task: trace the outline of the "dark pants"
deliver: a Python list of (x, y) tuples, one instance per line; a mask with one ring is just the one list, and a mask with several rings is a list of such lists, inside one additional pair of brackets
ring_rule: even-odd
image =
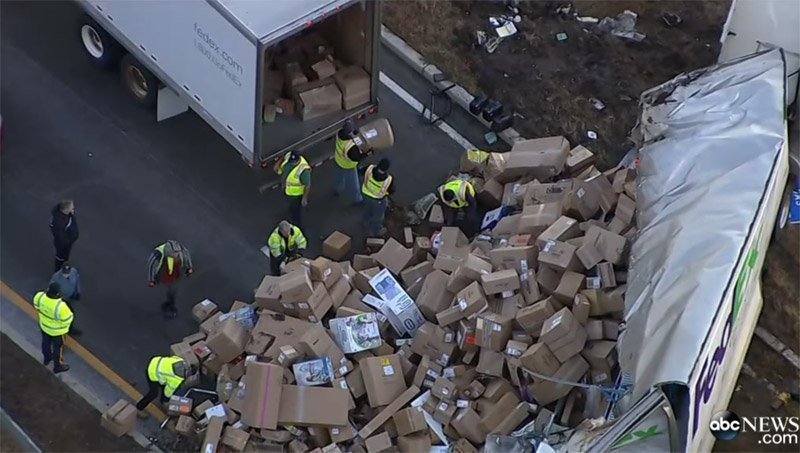
[(72, 246), (72, 242), (68, 244), (55, 244), (55, 250), (54, 271), (60, 270), (64, 262), (69, 260), (70, 255)]
[(379, 200), (368, 196), (364, 198), (364, 207), (362, 221), (367, 224), (370, 236), (375, 236), (379, 234), (381, 229), (383, 226), (385, 212), (387, 204), (387, 200), (385, 197)]
[(63, 358), (63, 336), (52, 336), (42, 331), (42, 351), (45, 364), (49, 364), (49, 362), (54, 361), (54, 370), (58, 370), (65, 365)]
[(141, 411), (145, 409), (149, 404), (157, 398), (161, 397), (160, 401), (163, 403), (168, 399), (163, 396), (163, 391), (164, 387), (157, 382), (152, 381), (149, 379), (149, 375), (145, 372), (148, 385), (148, 391), (136, 405), (137, 410)]
[(301, 229), (303, 229), (302, 220), (303, 211), (302, 200), (302, 196), (288, 196), (288, 210), (290, 222)]
[(270, 255), (270, 264), (271, 274), (274, 276), (280, 276), (280, 266), (284, 261), (284, 255), (277, 257)]
[(164, 287), (165, 291), (165, 300), (162, 304), (162, 310), (166, 311), (170, 311), (174, 312), (177, 311), (176, 306), (176, 299), (178, 288), (178, 281), (171, 281), (173, 282), (161, 283)]

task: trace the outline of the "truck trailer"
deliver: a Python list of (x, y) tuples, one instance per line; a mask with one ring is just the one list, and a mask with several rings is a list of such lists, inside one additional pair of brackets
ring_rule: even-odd
[(378, 99), (381, 2), (361, 0), (308, 0), (274, 1), (220, 0), (171, 0), (155, 2), (128, 0), (78, 0), (85, 13), (79, 25), (80, 38), (90, 60), (100, 67), (120, 70), (124, 85), (140, 105), (156, 108), (157, 121), (162, 121), (192, 109), (233, 146), (249, 165), (267, 167), (271, 158), (289, 149), (301, 150), (335, 133), (347, 117), (359, 119), (376, 111)]

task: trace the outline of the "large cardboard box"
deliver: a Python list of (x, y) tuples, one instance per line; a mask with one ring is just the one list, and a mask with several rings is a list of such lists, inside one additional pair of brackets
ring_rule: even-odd
[(519, 358), (520, 363), (526, 368), (537, 373), (548, 376), (554, 375), (560, 367), (561, 363), (544, 343), (536, 343), (528, 348)]
[(533, 337), (537, 337), (541, 334), (542, 327), (547, 320), (556, 313), (551, 299), (547, 298), (519, 310), (516, 316), (516, 322), (528, 333)]
[(467, 407), (467, 408), (458, 409), (451, 422), (452, 426), (458, 433), (460, 435), (472, 442), (479, 444), (484, 443), (488, 434), (482, 426), (480, 416), (471, 408)]
[(415, 386), (411, 386), (387, 406), (376, 416), (371, 419), (359, 432), (359, 436), (364, 439), (368, 438), (371, 434), (389, 420), (393, 415), (395, 413), (412, 400), (420, 391), (419, 387)]
[(280, 311), (281, 307), (280, 299), (281, 295), (280, 284), (280, 277), (276, 276), (267, 275), (263, 279), (259, 286), (255, 292), (255, 305), (259, 308), (265, 308), (274, 311)]
[(352, 109), (369, 102), (371, 81), (369, 74), (361, 66), (350, 66), (340, 70), (333, 75), (335, 81), (342, 93), (342, 108), (346, 110)]
[(388, 120), (384, 118), (379, 118), (360, 127), (357, 135), (354, 139), (355, 143), (364, 149), (377, 150), (385, 149), (391, 147), (394, 143), (394, 133)]
[(493, 405), (486, 411), (482, 412), (480, 421), (483, 428), (488, 432), (494, 432), (496, 428), (520, 402), (519, 398), (516, 395), (514, 391), (506, 393)]
[[(407, 289), (419, 280), (424, 280), (427, 275), (433, 272), (433, 263), (429, 261), (425, 261), (414, 266), (407, 268), (401, 272), (401, 279), (406, 287)], [(417, 299), (417, 303), (419, 307), (419, 302)]]
[[(527, 387), (529, 391), (540, 405), (547, 405), (567, 395), (574, 388), (570, 385), (544, 380), (533, 383)], [(589, 369), (589, 365), (580, 355), (576, 355), (563, 364), (553, 376), (560, 380), (571, 382), (578, 382), (581, 378)]]
[(557, 220), (540, 234), (537, 238), (536, 243), (540, 249), (544, 248), (549, 241), (558, 241), (565, 242), (566, 240), (578, 237), (581, 233), (580, 228), (580, 224), (574, 219), (564, 216), (560, 216)]
[(560, 271), (575, 271), (581, 269), (581, 264), (576, 255), (577, 247), (565, 242), (552, 241), (548, 241), (541, 249), (538, 256), (539, 263), (549, 266)]
[(400, 276), (401, 272), (406, 268), (413, 258), (413, 254), (412, 250), (405, 247), (398, 242), (394, 238), (389, 238), (381, 249), (374, 257), (376, 262), (380, 263), (384, 267), (390, 270), (395, 276)]
[(100, 423), (102, 427), (117, 437), (121, 436), (128, 433), (134, 429), (136, 423), (137, 413), (136, 407), (121, 398), (102, 414)]
[(411, 351), (421, 356), (428, 356), (435, 362), (445, 367), (455, 352), (456, 344), (453, 333), (446, 331), (440, 327), (430, 322), (426, 322), (418, 328), (411, 346)]
[(544, 232), (550, 226), (558, 220), (561, 215), (562, 207), (559, 201), (540, 204), (532, 204), (524, 206), (518, 225), (518, 234), (529, 234), (537, 236)]
[(315, 325), (310, 325), (302, 334), (299, 340), (299, 345), (307, 356), (312, 357), (329, 357), (332, 363), (334, 368), (337, 368), (345, 363), (346, 359), (342, 351), (328, 334), (327, 330)]
[(558, 136), (519, 141), (514, 144), (506, 162), (505, 168), (498, 179), (502, 182), (509, 181), (522, 176), (531, 176), (541, 180), (554, 177), (563, 171), (569, 154), (570, 145), (566, 138)]
[(326, 289), (331, 289), (337, 282), (342, 275), (342, 268), (336, 263), (324, 257), (318, 257), (310, 263), (310, 274), (312, 282), (322, 282), (325, 286)]
[(247, 364), (247, 371), (243, 380), (247, 395), (241, 415), (242, 422), (251, 427), (257, 428), (276, 429), (278, 421), (278, 406), (281, 400), (282, 386), (284, 371), (281, 366), (265, 363), (252, 361)]
[(222, 363), (227, 363), (243, 353), (247, 344), (249, 339), (249, 335), (242, 325), (233, 318), (229, 318), (213, 333), (208, 338), (206, 344), (211, 351), (215, 354)]
[(361, 370), (370, 406), (374, 408), (386, 405), (390, 403), (407, 389), (406, 383), (402, 371), (400, 359), (395, 353), (391, 355), (367, 358), (359, 360), (359, 366)]
[(537, 250), (535, 246), (529, 246), (525, 247), (499, 247), (492, 250), (488, 253), (495, 270), (514, 269), (519, 275), (531, 269), (535, 268), (537, 264)]
[(506, 269), (499, 271), (481, 275), (481, 283), (485, 293), (488, 294), (498, 294), (519, 289), (520, 287), (520, 279), (517, 273), (514, 269)]
[(340, 261), (344, 259), (350, 251), (351, 243), (350, 237), (338, 231), (334, 231), (331, 235), (327, 237), (323, 243), (323, 255), (335, 261)]
[(588, 341), (580, 355), (589, 363), (590, 367), (595, 370), (604, 372), (611, 376), (613, 368), (617, 365), (617, 359), (616, 342), (612, 341)]
[(398, 435), (403, 436), (417, 432), (424, 431), (428, 427), (421, 407), (409, 407), (394, 414), (392, 418), (394, 422)]
[(467, 257), (461, 264), (450, 276), (447, 283), (447, 290), (453, 293), (456, 293), (464, 288), (474, 281), (480, 280), (482, 275), (492, 272), (492, 264), (470, 253)]
[(331, 332), (336, 342), (345, 354), (354, 353), (373, 349), (379, 347), (382, 343), (378, 321), (375, 313), (366, 313), (342, 318), (335, 318), (330, 320), (329, 324)]
[(205, 299), (194, 306), (192, 310), (192, 317), (196, 322), (201, 323), (210, 317), (210, 316), (219, 311), (218, 306), (212, 301), (208, 299)]
[[(300, 115), (302, 120), (305, 121), (324, 116), (342, 110), (342, 94), (336, 84), (330, 81), (326, 84), (297, 93), (296, 104), (296, 108)], [(303, 85), (295, 86), (298, 91)]]
[(624, 264), (624, 258), (627, 241), (624, 237), (601, 228), (597, 226), (591, 226), (586, 233), (584, 240), (584, 244), (591, 244), (599, 251), (604, 260), (616, 265), (620, 265)]
[(281, 299), (284, 309), (288, 308), (286, 304), (290, 304), (300, 302), (305, 302), (313, 294), (313, 287), (309, 275), (305, 272), (297, 270), (281, 276), (279, 284), (281, 292)]
[(572, 180), (564, 180), (552, 183), (541, 183), (533, 182), (529, 184), (523, 199), (523, 206), (539, 204), (557, 203), (561, 206), (572, 189), (573, 185)]
[(214, 453), (217, 451), (218, 443), (220, 442), (224, 425), (226, 421), (225, 417), (216, 416), (210, 418), (206, 430), (202, 446), (200, 451), (204, 453)]
[(342, 388), (308, 387), (289, 385), (283, 385), (280, 394), (280, 402), (278, 408), (278, 424), (290, 424), (300, 426), (313, 426), (340, 427), (348, 424), (348, 406), (350, 397), (347, 390)]

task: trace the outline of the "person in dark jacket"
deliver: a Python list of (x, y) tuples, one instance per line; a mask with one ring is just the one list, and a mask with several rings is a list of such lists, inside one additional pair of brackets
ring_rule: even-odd
[[(80, 275), (78, 269), (71, 266), (68, 262), (64, 262), (63, 266), (59, 271), (55, 272), (51, 278), (50, 283), (54, 283), (58, 285), (62, 300), (68, 303), (72, 311), (75, 312), (75, 304), (81, 297), (81, 292)], [(75, 326), (74, 321), (70, 329), (70, 334), (77, 336), (82, 335), (82, 330)]]
[(173, 318), (177, 315), (176, 298), (178, 287), (178, 282), (185, 276), (190, 276), (194, 272), (190, 251), (175, 240), (169, 240), (153, 249), (148, 260), (148, 286), (154, 287), (158, 284), (164, 288), (166, 299), (161, 305), (164, 318)]
[(51, 214), (50, 228), (53, 236), (55, 251), (54, 272), (59, 271), (65, 262), (69, 260), (72, 247), (79, 237), (79, 233), (77, 221), (74, 214), (75, 206), (73, 200), (69, 199), (63, 200), (52, 209)]

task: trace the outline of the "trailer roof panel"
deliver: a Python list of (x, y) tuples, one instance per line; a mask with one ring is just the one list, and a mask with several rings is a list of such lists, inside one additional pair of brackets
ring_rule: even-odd
[(219, 5), (231, 15), (257, 39), (263, 41), (275, 33), (282, 30), (290, 30), (309, 20), (313, 20), (323, 14), (344, 6), (353, 0), (263, 0), (259, 1), (249, 0), (211, 0)]

